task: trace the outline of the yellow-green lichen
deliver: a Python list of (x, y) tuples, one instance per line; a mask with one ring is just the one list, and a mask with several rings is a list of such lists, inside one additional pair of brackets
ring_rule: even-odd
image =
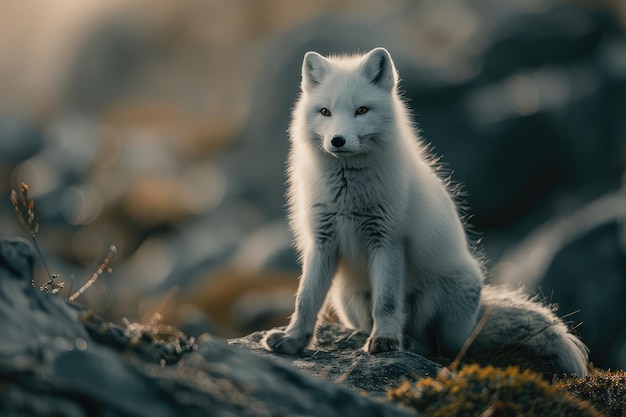
[(580, 399), (547, 382), (537, 373), (512, 367), (501, 369), (490, 366), (469, 365), (464, 367), (457, 373), (443, 374), (436, 378), (425, 378), (414, 384), (407, 383), (389, 392), (389, 397), (428, 416), (437, 417), (451, 417), (478, 416), (484, 413), (492, 415), (539, 416), (589, 416), (589, 417), (602, 415), (587, 402)]
[(561, 380), (555, 380), (554, 385), (559, 388), (570, 393), (579, 398), (590, 402), (600, 411), (609, 416), (617, 417), (626, 416), (626, 372), (622, 371), (599, 371), (590, 374), (583, 378), (568, 378)]

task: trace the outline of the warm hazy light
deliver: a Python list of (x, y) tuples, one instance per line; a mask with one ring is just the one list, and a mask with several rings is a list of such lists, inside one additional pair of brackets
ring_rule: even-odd
[(94, 163), (99, 168), (104, 169), (109, 168), (115, 164), (118, 160), (121, 152), (122, 144), (120, 136), (116, 129), (111, 126), (105, 125), (101, 125), (96, 130), (96, 139), (99, 143), (99, 150), (95, 158)]
[(72, 186), (65, 189), (61, 197), (60, 208), (62, 215), (69, 224), (76, 225), (85, 225), (90, 223), (97, 219), (101, 212), (103, 207), (104, 201), (100, 192), (94, 186), (84, 185), (79, 186)]

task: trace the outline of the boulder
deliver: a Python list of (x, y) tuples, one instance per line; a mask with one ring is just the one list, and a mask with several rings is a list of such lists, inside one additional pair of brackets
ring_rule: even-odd
[(90, 415), (141, 416), (267, 416), (290, 415), (325, 416), (363, 415), (374, 416), (406, 416), (413, 415), (391, 404), (386, 404), (307, 375), (285, 364), (228, 345), (225, 341), (206, 335), (196, 340), (187, 337), (176, 329), (155, 322), (147, 324), (127, 323), (121, 327), (101, 319), (80, 305), (67, 302), (57, 294), (42, 291), (32, 285), (33, 252), (28, 242), (21, 239), (0, 241), (0, 334), (0, 415), (23, 416), (58, 416), (81, 417)]
[(436, 377), (442, 366), (414, 353), (408, 352), (388, 352), (372, 355), (361, 350), (368, 336), (334, 323), (323, 323), (318, 330), (315, 346), (300, 355), (286, 355), (267, 351), (261, 343), (268, 331), (259, 331), (242, 338), (228, 340), (229, 344), (249, 350), (260, 356), (278, 358), (282, 361), (308, 374), (327, 379), (354, 391), (365, 391), (369, 393), (383, 393), (405, 381), (416, 381), (425, 377)]
[(576, 212), (550, 220), (532, 233), (506, 253), (494, 271), (494, 276), (499, 282), (513, 286), (523, 285), (530, 291), (543, 293), (549, 302), (558, 304), (560, 313), (566, 316), (590, 350), (590, 360), (598, 367), (608, 369), (626, 369), (626, 332), (623, 325), (623, 318), (626, 314), (626, 246), (625, 221), (626, 193), (622, 191), (609, 194), (596, 200)]

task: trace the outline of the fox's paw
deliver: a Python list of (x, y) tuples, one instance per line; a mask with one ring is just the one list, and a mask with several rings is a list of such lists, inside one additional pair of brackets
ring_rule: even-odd
[(311, 338), (301, 337), (295, 337), (291, 336), (285, 332), (276, 330), (268, 334), (265, 338), (263, 342), (264, 347), (269, 350), (274, 352), (286, 354), (296, 354), (302, 352), (309, 343)]
[(384, 336), (370, 336), (365, 344), (364, 349), (367, 353), (373, 354), (391, 351), (398, 351), (400, 346), (398, 340), (392, 337)]

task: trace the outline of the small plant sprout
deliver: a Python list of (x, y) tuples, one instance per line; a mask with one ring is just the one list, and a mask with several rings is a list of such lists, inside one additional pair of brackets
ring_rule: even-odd
[(64, 283), (62, 282), (56, 282), (55, 279), (59, 278), (59, 274), (53, 274), (50, 279), (42, 286), (40, 288), (41, 291), (47, 293), (57, 294), (63, 287), (64, 289)]
[[(30, 236), (47, 274), (50, 279), (40, 287), (41, 292), (56, 294), (64, 287), (64, 283), (55, 281), (61, 276), (57, 274), (51, 274), (40, 249), (36, 238), (39, 228), (39, 218), (38, 214), (35, 210), (35, 202), (29, 196), (29, 186), (25, 183), (21, 183), (21, 192), (19, 198), (16, 190), (11, 190), (10, 199), (18, 219)], [(112, 272), (110, 265), (117, 252), (116, 246), (111, 245), (107, 256), (89, 280), (77, 291), (66, 299), (72, 302), (83, 293), (105, 272)], [(71, 293), (73, 286), (74, 278), (72, 275), (72, 285), (69, 292)], [(34, 287), (34, 279), (31, 282)]]
[(107, 256), (104, 260), (99, 266), (97, 270), (93, 273), (92, 277), (78, 290), (69, 297), (68, 296), (68, 301), (73, 301), (86, 291), (104, 272), (112, 273), (112, 270), (110, 266), (112, 259), (116, 256), (117, 252), (115, 245), (111, 245)]
[(50, 280), (42, 288), (46, 287), (47, 284), (51, 282), (62, 287), (62, 283), (60, 284), (54, 283), (54, 279), (58, 278), (58, 275), (51, 274), (45, 261), (36, 239), (39, 228), (39, 218), (38, 214), (35, 210), (35, 205), (34, 200), (31, 200), (28, 194), (29, 190), (29, 186), (25, 183), (21, 183), (21, 197), (18, 201), (17, 191), (11, 190), (10, 199), (19, 221), (29, 234), (33, 242), (35, 248), (40, 258), (46, 272)]
[(38, 216), (34, 209), (34, 201), (29, 198), (28, 194), (29, 188), (27, 184), (21, 182), (21, 198), (18, 203), (17, 194), (15, 190), (11, 190), (11, 201), (18, 218), (23, 226), (29, 233), (32, 237), (36, 236), (39, 227)]

